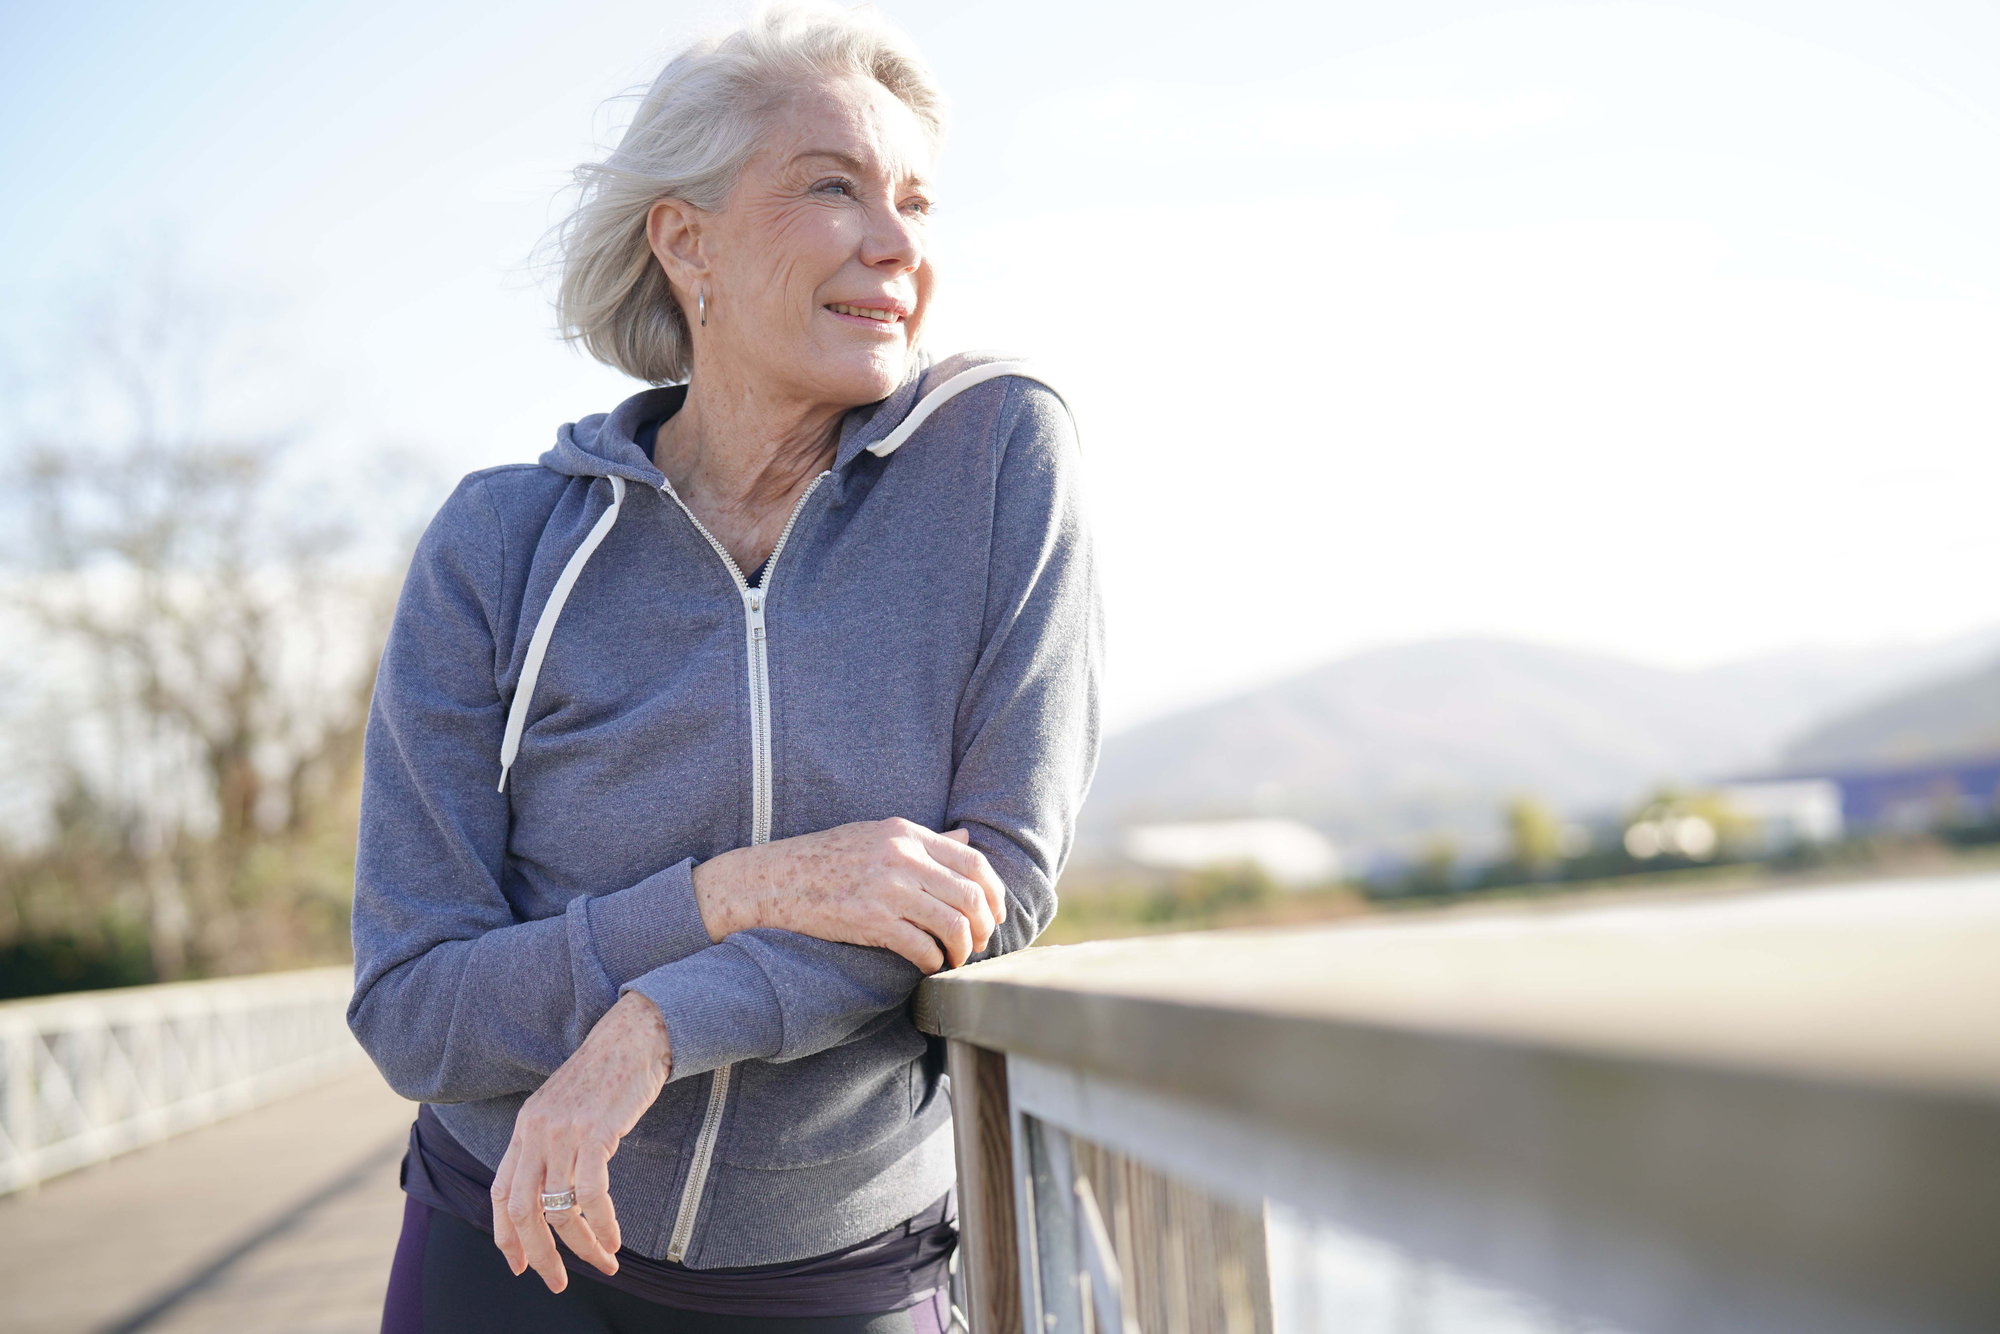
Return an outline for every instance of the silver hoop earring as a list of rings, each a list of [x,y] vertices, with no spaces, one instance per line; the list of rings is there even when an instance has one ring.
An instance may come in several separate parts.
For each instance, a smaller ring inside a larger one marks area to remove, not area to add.
[[[706,294],[704,288],[698,295],[699,322],[702,327],[706,327]]]

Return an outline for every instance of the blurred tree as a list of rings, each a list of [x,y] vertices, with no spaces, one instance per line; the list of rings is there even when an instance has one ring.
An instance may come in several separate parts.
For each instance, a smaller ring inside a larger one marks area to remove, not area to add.
[[[1736,809],[1719,793],[1700,790],[1688,792],[1665,786],[1628,818],[1625,847],[1653,850],[1634,854],[1636,861],[1643,863],[1656,856],[1686,862],[1706,862],[1755,855],[1760,851],[1759,824]]]
[[[1510,858],[1524,875],[1535,878],[1551,875],[1560,868],[1565,857],[1563,824],[1553,811],[1532,796],[1521,796],[1509,802],[1505,810],[1505,822],[1509,839]]]
[[[281,483],[295,433],[225,434],[206,426],[208,402],[220,392],[225,325],[183,287],[165,279],[135,286],[92,310],[68,369],[92,382],[73,415],[18,432],[5,464],[19,542],[9,545],[6,604],[34,638],[44,708],[31,724],[44,768],[42,838],[0,867],[8,936],[116,943],[141,923],[158,977],[243,971],[340,956],[344,946],[358,754],[386,606],[384,571],[357,556],[357,530],[324,510],[294,502]]]
[[[1437,896],[1455,893],[1462,888],[1459,864],[1459,853],[1456,841],[1447,833],[1436,833],[1427,837],[1415,863],[1402,881],[1401,892],[1421,896]]]

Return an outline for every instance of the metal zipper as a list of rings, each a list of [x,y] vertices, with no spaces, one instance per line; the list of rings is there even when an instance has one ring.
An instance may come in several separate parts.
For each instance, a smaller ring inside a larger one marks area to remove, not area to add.
[[[747,587],[743,593],[746,610],[746,650],[752,718],[752,780],[753,802],[752,847],[769,841],[772,792],[770,741],[770,707],[764,614],[765,589]]]
[[[741,569],[729,552],[704,526],[668,482],[661,488],[678,506],[726,564],[745,606],[747,658],[752,720],[752,847],[769,841],[772,821],[773,787],[771,772],[770,700],[764,607],[778,560],[807,502],[830,473],[820,472],[800,496],[766,562],[763,587],[751,589]],[[666,1260],[683,1263],[700,1209],[727,1100],[733,1067],[726,1065],[714,1070],[707,1106],[677,1210]]]
[[[734,1066],[724,1065],[712,1072],[712,1085],[696,1147],[694,1158],[685,1181],[666,1258],[675,1263],[683,1262],[692,1237],[725,1107]]]

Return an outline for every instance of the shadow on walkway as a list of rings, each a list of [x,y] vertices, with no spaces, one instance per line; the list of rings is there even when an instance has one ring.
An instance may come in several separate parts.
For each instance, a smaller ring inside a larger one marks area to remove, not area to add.
[[[294,1235],[316,1215],[343,1197],[378,1183],[382,1174],[400,1161],[406,1141],[399,1137],[367,1155],[362,1161],[226,1251],[177,1286],[125,1318],[100,1327],[101,1334],[137,1334],[159,1328],[166,1318],[197,1298],[225,1289],[232,1272],[255,1252]],[[382,1282],[386,1282],[387,1251],[384,1252]]]
[[[0,1291],[7,1293],[3,1325],[9,1334],[213,1334],[375,1334],[402,1209],[396,1166],[415,1110],[368,1070],[51,1182],[36,1191],[0,1199]]]

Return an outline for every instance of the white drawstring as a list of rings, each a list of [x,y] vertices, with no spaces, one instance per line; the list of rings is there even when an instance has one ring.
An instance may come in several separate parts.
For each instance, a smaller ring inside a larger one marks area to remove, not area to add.
[[[1029,363],[1021,361],[1000,361],[981,365],[955,375],[924,397],[907,418],[884,439],[866,448],[869,452],[883,458],[901,446],[944,403],[961,392],[985,381],[1007,375],[1014,375],[1033,380],[1061,396],[1057,390],[1032,369]]]
[[[500,753],[501,773],[497,791],[505,791],[508,773],[517,754],[529,707],[554,628],[569,595],[591,556],[613,527],[619,515],[625,492],[625,479],[610,475],[613,501],[566,564],[541,613],[529,645],[522,672],[510,705]]]

